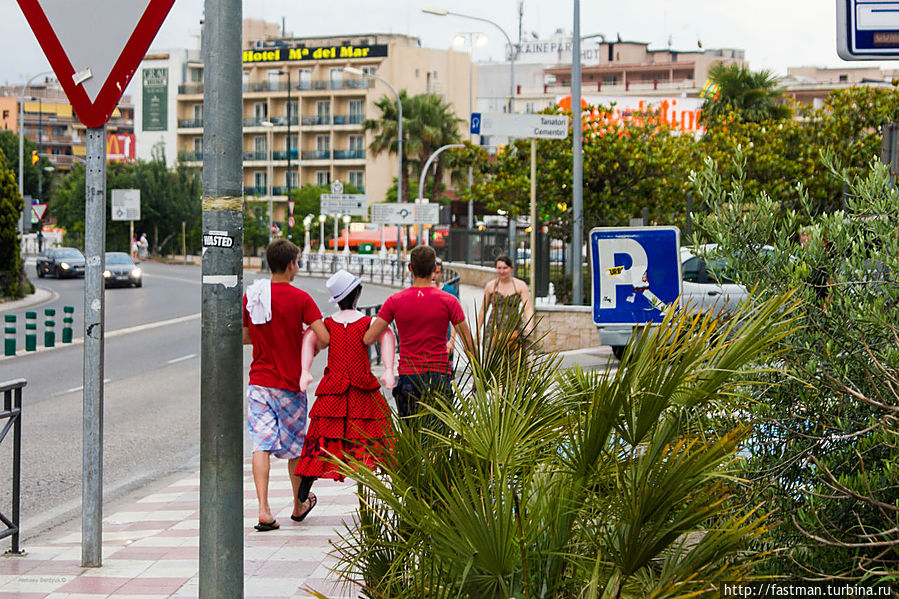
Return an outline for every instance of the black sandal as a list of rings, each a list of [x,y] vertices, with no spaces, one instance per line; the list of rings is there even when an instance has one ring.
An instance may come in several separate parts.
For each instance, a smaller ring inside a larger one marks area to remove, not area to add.
[[[302,515],[298,516],[291,515],[290,517],[292,521],[299,522],[303,521],[316,505],[317,503],[317,498],[314,493],[310,492],[307,500],[310,505],[309,507]]]

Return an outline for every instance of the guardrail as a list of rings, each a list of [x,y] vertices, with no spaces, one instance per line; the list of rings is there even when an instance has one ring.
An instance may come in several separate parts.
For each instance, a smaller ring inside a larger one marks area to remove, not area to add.
[[[0,433],[0,444],[4,440],[11,428],[13,432],[12,496],[11,517],[0,513],[0,521],[7,528],[0,532],[0,539],[8,537],[12,538],[11,548],[4,555],[24,555],[19,545],[20,533],[20,493],[21,471],[21,434],[22,388],[28,383],[24,378],[0,383],[0,391],[3,395],[3,407],[0,413],[0,420],[7,420]]]

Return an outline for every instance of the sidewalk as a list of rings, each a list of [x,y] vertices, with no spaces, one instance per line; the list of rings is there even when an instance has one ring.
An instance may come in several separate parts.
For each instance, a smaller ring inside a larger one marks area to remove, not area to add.
[[[133,503],[105,508],[103,524],[103,566],[99,568],[80,568],[81,553],[80,520],[31,541],[35,531],[26,531],[22,547],[28,554],[20,557],[4,556],[0,559],[0,599],[198,598],[199,546],[199,471],[198,467],[157,485]],[[267,533],[255,532],[257,509],[249,455],[244,462],[244,598],[249,599],[279,599],[309,597],[312,589],[334,599],[357,597],[356,589],[343,586],[329,569],[337,562],[328,555],[358,505],[355,484],[318,480],[313,487],[319,503],[304,523],[291,522],[292,491],[283,460],[273,460],[270,483],[270,501],[281,529]],[[566,352],[562,356],[562,367],[604,368],[612,355],[607,346]],[[471,323],[482,300],[482,289],[462,284],[460,291],[462,305]],[[9,540],[0,540],[3,551],[9,548]]]

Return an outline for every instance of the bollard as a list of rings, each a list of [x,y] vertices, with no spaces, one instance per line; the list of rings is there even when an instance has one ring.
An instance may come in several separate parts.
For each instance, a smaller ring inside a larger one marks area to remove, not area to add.
[[[16,352],[16,315],[12,314],[7,314],[5,317],[5,325],[4,356],[13,356]]]
[[[45,347],[51,348],[55,346],[55,320],[50,319],[55,317],[56,310],[52,308],[46,308],[44,311],[46,320],[45,321],[45,328],[44,339]]]
[[[72,343],[73,337],[73,322],[74,306],[64,306],[63,309],[64,313],[63,322],[62,337],[61,339],[62,343]]]
[[[26,351],[36,351],[37,347],[37,323],[36,325],[37,312],[33,311],[27,311],[25,314],[26,323],[25,324],[25,347]]]

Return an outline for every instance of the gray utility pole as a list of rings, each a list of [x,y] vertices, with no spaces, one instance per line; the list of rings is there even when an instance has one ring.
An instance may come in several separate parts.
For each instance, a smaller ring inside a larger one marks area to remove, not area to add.
[[[205,67],[204,110],[202,222],[204,249],[202,260],[200,459],[200,498],[199,599],[240,599],[243,595],[243,428],[242,265],[243,218],[242,179],[242,69],[240,49],[242,10],[241,0],[206,0],[202,52]]]
[[[82,496],[82,567],[100,567],[102,563],[102,529],[104,362],[105,305],[104,288],[106,212],[106,126],[86,129],[85,251],[84,310],[83,387]]]
[[[572,235],[572,304],[579,305],[583,303],[583,265],[582,256],[583,234],[583,172],[582,139],[583,133],[581,99],[581,71],[580,0],[574,0],[572,63],[571,98],[571,105],[573,116],[572,128],[573,132],[573,212]]]
[[[23,134],[24,128],[24,112],[25,92],[34,80],[43,76],[52,75],[54,71],[46,71],[31,77],[22,88],[19,101],[19,151],[18,162],[19,166],[18,173],[18,188],[19,194],[23,199],[23,209],[20,222],[20,239],[24,240],[25,229],[26,221],[30,212],[30,206],[24,206],[24,186],[23,181],[24,163],[23,159],[24,155],[24,138]]]

